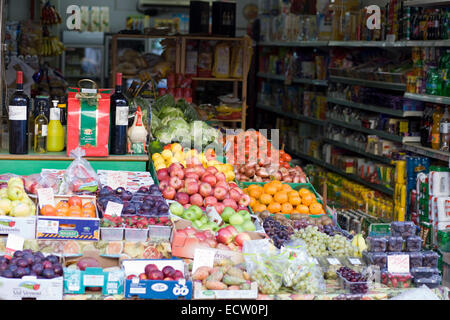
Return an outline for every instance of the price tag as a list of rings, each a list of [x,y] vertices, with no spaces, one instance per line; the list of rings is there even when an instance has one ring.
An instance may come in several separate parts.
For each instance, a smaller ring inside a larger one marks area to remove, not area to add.
[[[405,254],[407,255],[390,255],[389,254],[387,264],[388,262],[388,272],[393,273],[408,273],[410,265],[409,260],[409,255]]]
[[[37,224],[37,233],[39,233],[58,234],[59,228],[59,222],[55,220],[42,220],[38,219]]]
[[[348,258],[349,262],[353,265],[360,265],[362,264],[360,260],[356,258]]]
[[[40,208],[41,208],[46,205],[50,205],[55,206],[54,192],[52,188],[42,188],[37,190],[39,200],[39,204]]]
[[[206,213],[209,220],[219,225],[221,225],[223,221],[221,217],[218,213],[214,207],[207,207],[206,209]]]
[[[23,250],[23,247],[25,239],[17,235],[13,234],[9,234],[7,240],[5,253],[12,254],[16,251]]]
[[[110,186],[111,188],[116,189],[119,187],[123,187],[127,185],[128,179],[128,172],[120,171],[108,171],[107,174],[106,181],[106,185]]]
[[[109,201],[107,204],[106,209],[104,214],[106,215],[113,216],[121,216],[122,211],[123,207],[123,204],[120,204],[115,202]]]
[[[198,268],[202,266],[213,267],[214,263],[214,259],[216,252],[215,250],[207,249],[195,249],[193,264],[192,272],[194,273],[197,269]]]
[[[332,265],[339,265],[341,264],[338,259],[334,258],[327,258],[328,262]]]

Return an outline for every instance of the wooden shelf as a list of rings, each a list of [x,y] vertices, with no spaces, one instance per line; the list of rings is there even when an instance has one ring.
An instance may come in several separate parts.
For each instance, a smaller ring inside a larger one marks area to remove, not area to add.
[[[222,36],[196,35],[181,35],[182,38],[192,40],[196,40],[215,41],[242,41],[246,39],[243,37],[236,37],[232,38],[230,37]]]
[[[241,78],[223,78],[205,77],[192,77],[192,80],[197,81],[217,81],[234,82],[241,82],[244,80]]]

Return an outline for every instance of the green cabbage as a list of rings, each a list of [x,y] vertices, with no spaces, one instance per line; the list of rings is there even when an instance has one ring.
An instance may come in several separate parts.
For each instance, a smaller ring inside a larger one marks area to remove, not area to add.
[[[152,106],[152,110],[153,108],[158,114],[164,107],[168,106],[169,107],[174,107],[175,105],[175,101],[173,96],[169,94],[163,96],[158,98]]]
[[[184,120],[184,116],[183,111],[177,108],[168,106],[164,106],[158,114],[159,118],[163,119],[167,117],[177,118],[175,117],[183,118]]]
[[[161,121],[153,111],[152,109],[151,114],[151,129],[153,133],[161,127]]]

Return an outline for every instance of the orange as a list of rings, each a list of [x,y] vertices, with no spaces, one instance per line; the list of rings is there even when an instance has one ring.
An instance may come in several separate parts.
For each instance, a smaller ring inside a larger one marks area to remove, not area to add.
[[[258,212],[262,212],[266,210],[268,208],[264,205],[259,203],[257,205],[256,203],[254,210],[252,211]]]
[[[271,183],[276,187],[277,191],[280,191],[282,187],[282,185],[283,185],[281,181],[277,180],[273,180]]]
[[[248,188],[244,188],[243,190],[244,194],[248,194],[247,195],[249,194]]]
[[[314,203],[309,206],[309,208],[310,214],[314,215],[318,215],[322,213],[323,212],[323,208],[321,204],[317,203]]]
[[[69,210],[69,215],[72,217],[81,217],[82,213],[82,211],[80,207],[76,206],[71,206]]]
[[[293,210],[293,206],[290,203],[286,202],[287,203],[283,203],[281,207],[281,212],[284,214],[291,214]]]
[[[292,187],[290,185],[286,184],[282,184],[281,192],[282,191],[288,192],[292,190]]]
[[[281,212],[281,205],[279,203],[275,202],[274,202],[270,204],[267,208],[268,211],[273,214]]]
[[[257,203],[257,201],[254,197],[250,197],[250,204],[249,204],[252,209]]]
[[[255,198],[255,199],[259,199],[263,193],[263,188],[254,188],[249,190],[249,196]]]
[[[274,201],[275,201],[281,204],[288,202],[288,196],[286,192],[277,192],[274,196]]]
[[[251,185],[247,187],[249,188],[247,188],[250,192],[250,190],[259,188],[261,186],[254,184]]]
[[[68,202],[63,200],[64,201],[59,201],[56,206],[56,209],[65,208],[69,209],[69,205]]]
[[[95,212],[95,204],[94,206],[93,202],[88,202],[83,205],[83,209],[93,211]]]
[[[81,217],[90,218],[95,218],[95,211],[84,209],[82,212]]]
[[[311,205],[312,201],[313,203],[313,199],[311,195],[312,194],[308,194],[304,196],[302,196],[302,204],[307,206]]]
[[[297,206],[297,205],[301,204],[301,198],[297,195],[298,196],[293,196],[289,197],[289,203],[293,205],[293,206]]]
[[[57,216],[62,216],[60,217],[65,216],[70,216],[69,213],[69,207],[62,207],[58,209],[57,210]]]
[[[309,190],[305,188],[301,188],[298,192],[299,194],[302,198],[307,195],[311,195],[312,194]]]
[[[267,183],[264,187],[264,192],[267,194],[274,195],[277,191],[277,187],[274,185],[270,183]]]
[[[75,206],[77,206],[81,208],[82,206],[82,199],[80,197],[76,196],[72,196],[71,198],[70,196],[68,203],[70,207]]]
[[[259,199],[260,203],[264,204],[265,205],[269,205],[273,200],[272,196],[268,194],[262,194]]]
[[[46,205],[44,206],[43,206],[40,212],[41,212],[41,215],[46,216],[56,216],[56,209],[51,205]]]
[[[297,206],[295,210],[299,213],[302,214],[309,214],[309,208],[307,206],[303,205],[302,206],[301,204]]]
[[[297,191],[293,190],[287,192],[289,198],[292,197],[298,197],[299,195]]]

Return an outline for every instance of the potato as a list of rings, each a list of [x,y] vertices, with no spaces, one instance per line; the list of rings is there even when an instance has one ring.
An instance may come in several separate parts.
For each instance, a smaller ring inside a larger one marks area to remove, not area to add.
[[[208,267],[199,267],[194,273],[192,277],[193,280],[202,280],[206,279],[209,275],[209,269],[212,269]]]
[[[228,287],[228,290],[240,290],[240,287],[237,285],[232,285]]]

